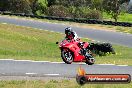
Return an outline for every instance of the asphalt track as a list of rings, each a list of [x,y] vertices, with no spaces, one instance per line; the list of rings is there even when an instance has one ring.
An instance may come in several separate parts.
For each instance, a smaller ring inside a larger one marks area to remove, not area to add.
[[[44,77],[48,76],[53,77],[51,76],[60,77],[75,77],[77,73],[77,69],[80,65],[85,69],[87,73],[91,74],[128,74],[132,75],[132,66],[122,65],[116,65],[109,64],[105,65],[105,64],[100,65],[102,64],[97,65],[97,64],[90,66],[86,65],[85,63],[81,64],[75,63],[69,65],[62,62],[50,62],[42,61],[44,62],[34,61],[23,61],[11,60],[7,59],[9,60],[0,60],[0,76],[29,76]],[[91,38],[98,41],[109,42],[114,44],[118,44],[130,47],[132,47],[132,34],[128,34],[115,32],[106,31],[102,30],[90,29],[85,28],[73,27],[73,28],[77,33],[78,35],[82,37],[86,37]],[[17,25],[31,27],[35,28],[44,29],[52,31],[55,31],[64,33],[64,28],[68,26],[67,25],[56,23],[58,24],[52,23],[43,22],[35,21],[31,20],[19,19],[4,17],[0,16],[0,22],[3,23],[15,24]]]
[[[101,30],[92,29],[86,28],[72,27],[74,31],[75,30],[80,37],[90,38],[96,40],[96,41],[107,42],[114,44],[122,45],[130,47],[132,47],[132,34],[129,34],[116,32]],[[22,26],[32,27],[34,28],[45,29],[51,31],[55,31],[64,33],[64,29],[69,25],[67,25],[56,23],[51,23],[39,21],[31,20],[22,19],[18,19],[6,17],[0,16],[0,23],[5,23],[14,24]]]
[[[122,65],[104,64],[86,65],[88,64],[82,63],[73,63],[69,65],[70,64],[66,64],[62,62],[54,62],[38,61],[32,61],[28,60],[30,61],[18,60],[13,60],[7,59],[9,60],[0,60],[0,76],[22,76],[39,77],[67,77],[74,78],[76,76],[79,66],[81,66],[85,70],[87,74],[128,74],[132,75],[132,66]]]

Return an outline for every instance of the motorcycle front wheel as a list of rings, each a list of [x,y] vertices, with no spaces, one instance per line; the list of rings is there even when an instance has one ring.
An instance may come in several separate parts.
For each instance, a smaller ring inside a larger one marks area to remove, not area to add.
[[[68,64],[71,64],[73,61],[73,56],[72,52],[68,49],[63,49],[61,52],[61,56],[64,62]]]

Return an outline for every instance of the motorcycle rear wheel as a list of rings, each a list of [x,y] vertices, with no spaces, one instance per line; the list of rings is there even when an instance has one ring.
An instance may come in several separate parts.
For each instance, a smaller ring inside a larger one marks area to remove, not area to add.
[[[95,61],[92,61],[86,60],[86,64],[91,65],[93,65]]]
[[[89,65],[93,65],[95,62],[95,58],[93,58],[92,54],[90,57],[86,58],[86,62],[85,63]]]

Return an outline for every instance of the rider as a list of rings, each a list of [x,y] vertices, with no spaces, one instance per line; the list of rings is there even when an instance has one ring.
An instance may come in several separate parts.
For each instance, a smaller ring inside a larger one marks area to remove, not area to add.
[[[70,40],[74,39],[75,41],[79,41],[80,40],[75,31],[73,31],[71,27],[67,27],[66,29],[65,27],[65,31],[66,37],[64,37],[68,40]]]
[[[75,42],[77,42],[78,47],[80,47],[81,48],[80,53],[81,55],[82,53],[85,57],[86,51],[86,50],[87,49],[83,48],[84,42],[80,42],[79,40],[80,40],[75,31],[73,31],[71,27],[69,27],[65,28],[65,30],[66,38],[65,36],[66,40],[71,41],[73,38]]]

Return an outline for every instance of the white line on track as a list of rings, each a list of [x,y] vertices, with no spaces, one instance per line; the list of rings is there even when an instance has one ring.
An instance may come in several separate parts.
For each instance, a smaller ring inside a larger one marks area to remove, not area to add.
[[[85,64],[87,63],[79,62],[77,63],[71,63],[74,64]]]
[[[59,23],[55,23],[53,24],[57,24]]]
[[[32,28],[30,27],[25,27],[28,28]]]
[[[6,61],[11,60],[15,60],[13,59],[0,59],[1,60],[5,60]]]
[[[129,66],[127,65],[116,65],[119,66]]]
[[[98,65],[116,65],[114,64],[95,64]]]
[[[55,31],[51,31],[49,32],[53,32]]]
[[[46,31],[50,31],[48,30],[43,30]]]
[[[31,62],[31,60],[12,60],[15,61],[26,61]]]
[[[33,75],[38,73],[24,73],[27,75]]]
[[[3,75],[5,75],[5,73],[0,73]]]
[[[64,62],[49,62],[52,63],[66,63]]]
[[[52,76],[57,76],[61,74],[45,74],[43,75]]]
[[[8,24],[6,23],[1,23],[4,24]]]
[[[92,42],[95,42],[97,40],[92,40]]]
[[[49,61],[30,61],[33,62],[42,62],[46,63],[47,62],[51,62]]]
[[[45,61],[39,61],[27,60],[20,60],[8,59],[0,59],[0,61],[14,61],[18,62],[16,61],[21,62],[22,61],[23,63],[23,61],[27,62],[40,63],[54,63],[59,64],[63,63],[64,64],[66,62],[57,62]],[[120,66],[124,66],[124,67],[129,65],[122,65],[110,64],[94,64],[97,65],[111,65]],[[78,63],[74,62],[71,64],[87,64],[83,62],[76,62]]]

